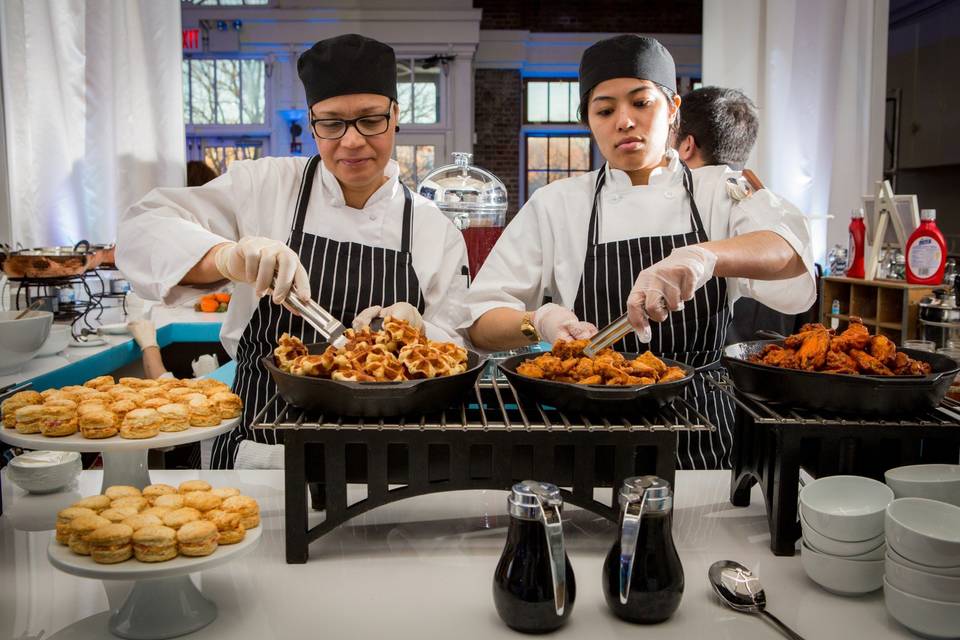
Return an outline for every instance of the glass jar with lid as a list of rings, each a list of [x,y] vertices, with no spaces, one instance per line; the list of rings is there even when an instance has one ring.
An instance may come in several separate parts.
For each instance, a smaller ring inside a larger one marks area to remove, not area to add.
[[[453,164],[439,167],[426,176],[417,189],[420,195],[434,202],[438,207],[463,233],[467,246],[471,276],[475,276],[506,225],[507,191],[502,181],[489,171],[471,164],[472,153],[453,152]]]

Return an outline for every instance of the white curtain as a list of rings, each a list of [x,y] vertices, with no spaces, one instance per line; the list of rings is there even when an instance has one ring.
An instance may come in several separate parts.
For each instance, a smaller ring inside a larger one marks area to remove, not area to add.
[[[155,186],[182,186],[185,178],[185,148],[181,76],[181,35],[180,0],[3,0],[0,4],[0,60],[2,67],[5,150],[9,195],[6,213],[10,237],[0,239],[29,246],[66,245],[84,239],[97,243],[115,242],[118,215]]]
[[[705,0],[703,20],[703,84],[739,88],[756,101],[760,112],[760,134],[749,164],[769,187],[791,201],[807,214],[817,217],[834,214],[834,220],[812,219],[815,259],[822,261],[829,247],[837,243],[846,245],[850,210],[859,206],[861,195],[874,192],[874,183],[882,174],[883,128],[889,0]]]

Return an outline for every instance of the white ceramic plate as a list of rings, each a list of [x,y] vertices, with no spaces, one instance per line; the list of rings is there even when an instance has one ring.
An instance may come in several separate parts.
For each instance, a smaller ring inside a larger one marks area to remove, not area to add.
[[[161,432],[153,438],[139,439],[127,439],[117,436],[101,439],[86,439],[79,432],[66,437],[46,437],[39,434],[21,434],[12,429],[0,429],[0,440],[12,445],[30,449],[42,449],[60,451],[101,452],[128,451],[163,448],[207,439],[229,431],[239,422],[239,418],[222,421],[217,427],[191,427],[181,432]]]

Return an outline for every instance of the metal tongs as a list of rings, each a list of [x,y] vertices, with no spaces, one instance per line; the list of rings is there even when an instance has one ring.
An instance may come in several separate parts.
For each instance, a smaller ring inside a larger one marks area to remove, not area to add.
[[[622,339],[634,329],[629,322],[627,314],[625,313],[602,329],[592,338],[590,342],[583,350],[584,354],[588,357],[595,357],[598,352],[608,347]]]
[[[295,295],[288,295],[284,303],[298,312],[304,320],[326,339],[328,343],[336,347],[344,346],[346,339],[343,334],[347,328],[340,321],[317,303],[311,299],[304,303]]]

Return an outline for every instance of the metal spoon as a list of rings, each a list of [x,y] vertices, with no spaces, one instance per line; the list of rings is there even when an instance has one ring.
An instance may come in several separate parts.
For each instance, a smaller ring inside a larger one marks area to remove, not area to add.
[[[770,621],[786,636],[794,640],[805,640],[773,615],[765,610],[766,603],[765,594],[758,578],[746,567],[735,561],[724,560],[716,562],[709,568],[708,575],[712,586],[719,599],[736,611],[762,614]]]

